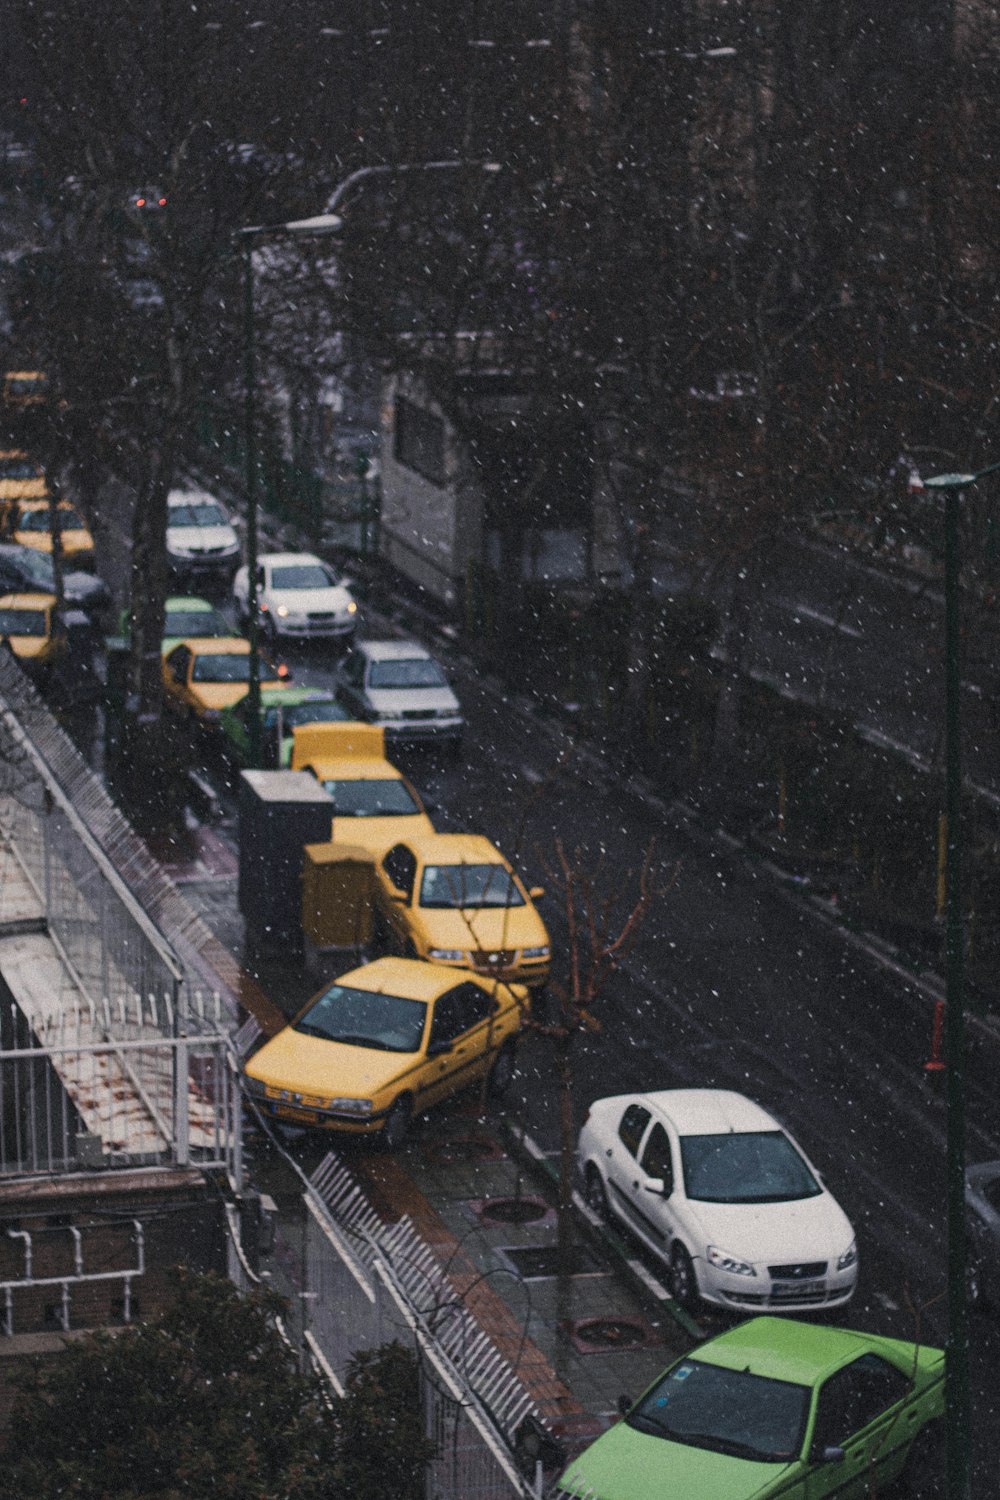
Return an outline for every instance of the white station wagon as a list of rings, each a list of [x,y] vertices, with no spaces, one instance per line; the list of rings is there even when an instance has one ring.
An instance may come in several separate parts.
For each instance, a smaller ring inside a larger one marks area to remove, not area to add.
[[[701,1300],[735,1310],[754,1312],[834,1307],[846,1303],[855,1292],[859,1259],[852,1225],[800,1147],[769,1113],[737,1092],[709,1089],[679,1089],[604,1098],[592,1103],[578,1139],[577,1158],[589,1206],[602,1217],[620,1220],[669,1266],[673,1297],[690,1309]]]

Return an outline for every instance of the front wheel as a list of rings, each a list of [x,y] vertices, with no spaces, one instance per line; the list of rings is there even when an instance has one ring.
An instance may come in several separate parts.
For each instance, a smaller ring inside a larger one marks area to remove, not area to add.
[[[696,1275],[691,1258],[684,1246],[678,1242],[673,1245],[670,1261],[670,1274],[671,1292],[675,1301],[686,1311],[691,1312],[697,1307],[699,1299]]]
[[[491,1097],[499,1098],[506,1093],[512,1083],[515,1069],[515,1051],[512,1044],[508,1043],[501,1046],[489,1075],[488,1090]]]
[[[412,1117],[412,1105],[406,1097],[400,1097],[395,1102],[387,1115],[382,1134],[383,1144],[389,1151],[395,1151],[401,1146],[407,1135]]]

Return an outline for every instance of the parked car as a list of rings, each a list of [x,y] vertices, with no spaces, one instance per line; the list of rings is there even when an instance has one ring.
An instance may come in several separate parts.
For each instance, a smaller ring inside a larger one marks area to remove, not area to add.
[[[243,637],[188,638],[163,654],[163,679],[167,702],[173,711],[185,718],[205,725],[219,723],[222,709],[238,701],[247,693],[250,664],[250,645]],[[263,655],[260,660],[260,680],[262,692],[283,685],[288,679],[287,668],[274,667]]]
[[[233,637],[233,626],[210,601],[194,595],[179,595],[166,598],[164,613],[164,633],[161,643],[161,651],[169,651],[182,640],[192,638]],[[131,610],[123,609],[118,616],[118,634],[126,641],[130,635]]]
[[[0,450],[0,502],[25,499],[45,499],[48,494],[48,487],[42,468],[22,449]]]
[[[257,573],[257,600],[262,628],[272,643],[283,637],[302,639],[348,637],[357,627],[358,608],[347,587],[328,564],[310,553],[269,553],[259,557]],[[238,569],[233,584],[233,595],[240,620],[245,624],[249,619],[249,578],[246,566]]]
[[[49,554],[11,543],[0,543],[0,592],[36,591],[51,594],[55,593],[54,565]],[[66,603],[85,612],[92,617],[98,617],[110,606],[111,596],[107,584],[91,572],[71,570],[63,572],[63,590]]]
[[[837,1495],[842,1500],[883,1492],[902,1475],[914,1482],[913,1494],[937,1494],[943,1456],[944,1351],[875,1335],[766,1316],[749,1319],[701,1344],[667,1368],[614,1425],[585,1450],[562,1475],[556,1493],[558,1500],[669,1500],[778,1500],[820,1500]]]
[[[385,758],[383,731],[378,727],[351,722],[343,724],[311,724],[294,729],[291,769],[307,771],[316,777],[331,795],[335,804],[330,838],[366,847],[376,857],[398,842],[434,833],[434,828],[419,796],[397,767]]]
[[[497,991],[486,980],[437,965],[399,958],[384,958],[350,971],[315,995],[291,1022],[245,1063],[246,1088],[263,1111],[291,1123],[356,1134],[380,1133],[390,1150],[400,1146],[413,1117],[489,1073],[491,1092],[498,1095],[508,1087],[514,1071],[516,1040],[528,1002],[527,992],[514,987]]]
[[[40,683],[46,682],[53,668],[65,656],[67,645],[66,633],[55,630],[55,596],[45,593],[30,592],[6,594],[0,597],[0,642],[5,642],[26,672]]]
[[[270,690],[260,705],[262,768],[289,769],[291,762],[294,730],[301,725],[348,721],[347,711],[324,689],[290,686]],[[250,704],[247,697],[221,711],[220,724],[225,747],[234,762],[244,766],[249,765],[250,731]]]
[[[966,1184],[965,1192],[969,1233],[968,1248],[970,1299],[982,1307],[1000,1308],[1000,1161],[991,1161],[968,1166],[965,1176]]]
[[[375,893],[382,924],[399,951],[431,961],[471,969],[480,974],[504,981],[542,987],[549,977],[551,939],[533,901],[544,894],[541,888],[527,889],[500,852],[484,836],[434,833],[393,845],[375,866]]]
[[[239,564],[240,549],[238,538],[229,516],[216,498],[204,491],[174,489],[168,495],[168,512],[166,542],[169,567],[174,577],[188,579],[214,579],[226,584]]]
[[[736,1092],[712,1089],[678,1089],[600,1099],[592,1103],[578,1138],[577,1158],[591,1209],[624,1222],[669,1267],[673,1298],[689,1309],[702,1300],[733,1310],[829,1308],[847,1303],[856,1289],[859,1253],[851,1224],[798,1144],[768,1111]]]
[[[53,551],[52,514],[49,499],[16,500],[16,511],[12,523],[10,539],[20,545],[48,554]],[[91,532],[74,505],[64,500],[58,502],[54,513],[64,559],[78,569],[93,569],[95,561],[94,541]]]
[[[2,389],[2,403],[13,412],[20,413],[44,403],[47,395],[47,378],[44,372],[36,370],[6,371],[3,376]]]
[[[336,693],[354,717],[383,726],[387,741],[423,741],[460,743],[465,725],[460,706],[441,666],[424,647],[415,642],[395,640],[373,641],[355,641],[340,665],[335,678]]]

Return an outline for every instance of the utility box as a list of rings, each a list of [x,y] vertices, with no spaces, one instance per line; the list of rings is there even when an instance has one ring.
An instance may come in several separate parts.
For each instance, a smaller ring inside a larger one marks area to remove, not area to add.
[[[251,770],[241,772],[238,796],[239,849],[238,904],[244,918],[247,946],[256,950],[272,944],[301,944],[301,925],[303,852],[306,845],[329,840],[333,814],[333,799],[314,777],[304,772]]]
[[[372,853],[363,847],[327,842],[305,846],[302,874],[302,898],[301,925],[306,942],[315,950],[364,948],[371,942],[374,889],[374,868]]]

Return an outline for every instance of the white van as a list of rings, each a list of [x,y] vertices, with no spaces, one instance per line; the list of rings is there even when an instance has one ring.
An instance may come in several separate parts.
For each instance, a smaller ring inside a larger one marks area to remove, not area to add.
[[[178,490],[169,491],[166,545],[169,565],[172,577],[189,581],[216,579],[224,585],[228,585],[241,560],[239,540],[228,515],[217,499],[203,490]]]

